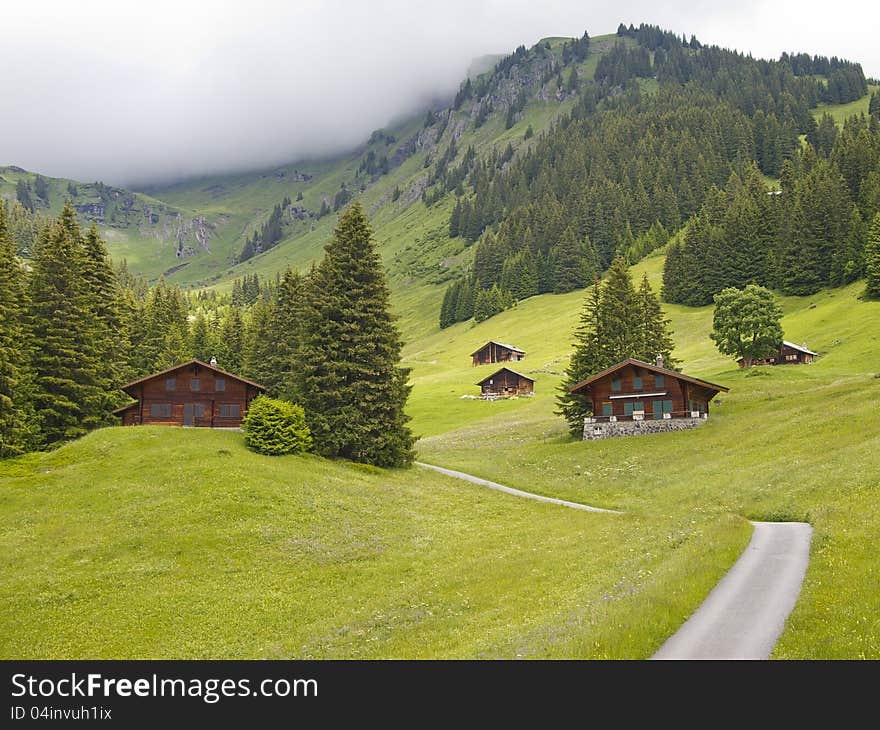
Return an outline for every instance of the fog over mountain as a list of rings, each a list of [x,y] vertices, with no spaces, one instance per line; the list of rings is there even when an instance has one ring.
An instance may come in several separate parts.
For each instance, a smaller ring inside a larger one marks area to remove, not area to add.
[[[583,0],[546,0],[542,3],[494,0],[448,0],[444,3],[397,0],[362,2],[340,0],[256,1],[216,4],[158,1],[139,5],[98,0],[82,3],[52,1],[5,6],[0,61],[6,71],[0,120],[0,164],[14,164],[51,175],[134,186],[214,173],[265,167],[347,150],[363,141],[370,131],[452,95],[473,59],[486,54],[511,52],[519,43],[530,45],[545,36],[613,33],[619,23],[649,22],[717,44],[773,58],[785,50],[843,56],[861,62],[867,75],[880,76],[880,46],[873,37],[880,21],[876,3],[838,2],[832,5],[804,2],[744,2],[711,9],[679,0],[658,5],[642,0],[610,4]]]

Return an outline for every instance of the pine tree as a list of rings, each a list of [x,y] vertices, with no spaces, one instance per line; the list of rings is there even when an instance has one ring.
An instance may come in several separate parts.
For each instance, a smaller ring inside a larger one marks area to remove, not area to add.
[[[240,309],[236,307],[230,307],[225,314],[220,322],[214,345],[214,352],[220,368],[229,372],[236,373],[241,372],[244,347],[244,323]]]
[[[605,367],[606,359],[603,355],[601,308],[601,289],[600,282],[597,278],[584,300],[577,328],[574,335],[573,352],[557,397],[558,413],[564,417],[573,436],[579,436],[583,433],[584,417],[591,412],[591,400],[584,395],[570,392],[571,388]]]
[[[277,300],[272,312],[271,328],[272,332],[271,336],[274,346],[268,364],[273,376],[265,385],[279,397],[298,402],[299,374],[298,356],[302,334],[302,322],[304,305],[305,283],[301,275],[289,267],[283,274],[278,290]]]
[[[876,299],[880,299],[880,213],[877,213],[874,217],[865,248],[865,256],[866,286],[864,294],[866,298]]]
[[[875,91],[871,95],[869,103],[869,115],[879,120],[880,120],[880,92]]]
[[[128,399],[118,390],[128,373],[128,360],[130,348],[128,323],[123,320],[122,292],[104,243],[98,234],[96,227],[92,224],[84,238],[85,267],[84,276],[87,287],[87,299],[96,321],[97,328],[93,345],[97,348],[98,366],[97,376],[99,384],[106,394],[105,408],[108,412]]]
[[[672,369],[676,363],[672,356],[674,345],[670,328],[670,320],[664,317],[658,298],[654,293],[646,274],[644,274],[639,288],[636,297],[639,344],[633,357],[648,362],[654,362],[657,356],[662,357],[664,366]]]
[[[134,334],[133,346],[136,353],[135,364],[138,374],[145,375],[156,370],[174,365],[189,358],[187,309],[181,292],[178,287],[169,287],[162,277],[150,291],[143,309],[141,325]]]
[[[38,439],[33,410],[30,406],[31,389],[28,369],[29,351],[24,324],[25,309],[23,272],[16,258],[14,245],[7,231],[4,206],[0,203],[0,458],[16,455],[35,447]]]
[[[474,299],[473,317],[475,322],[479,323],[484,321],[489,318],[494,314],[492,296],[491,290],[479,288],[476,293]]]
[[[188,347],[191,357],[195,358],[204,362],[209,362],[211,357],[215,355],[215,344],[212,337],[208,321],[204,313],[199,311],[191,323],[189,329]]]
[[[602,290],[602,296],[600,304],[600,316],[603,327],[602,334],[602,350],[608,366],[629,357],[636,357],[643,340],[639,330],[639,305],[635,288],[624,259],[618,256],[612,263]]]
[[[573,227],[569,226],[564,231],[559,241],[553,248],[551,252],[553,261],[554,281],[554,293],[565,293],[582,287],[586,284],[587,278],[582,254]]]
[[[45,230],[38,245],[30,279],[30,317],[32,337],[35,344],[33,360],[35,383],[34,402],[43,435],[48,445],[76,437],[103,423],[107,417],[107,394],[99,331],[101,326],[93,308],[85,272],[87,260],[83,241],[72,207],[68,204],[64,208],[58,220]]]
[[[441,329],[448,327],[456,322],[456,313],[458,297],[461,289],[461,282],[457,281],[447,287],[445,291],[441,309],[439,325]]]
[[[399,367],[401,343],[390,312],[390,295],[370,225],[359,203],[355,202],[341,216],[332,239],[325,248],[325,257],[309,280],[305,300],[300,357],[301,402],[305,409],[317,451],[327,456],[336,456],[385,467],[403,466],[412,462],[414,438],[406,425],[408,418],[403,409],[411,387],[407,384],[408,370]]]
[[[456,305],[455,318],[456,322],[466,321],[474,316],[475,296],[476,294],[474,286],[469,280],[463,280]]]
[[[275,305],[260,298],[249,310],[245,328],[244,349],[242,371],[245,376],[263,385],[269,389],[271,395],[275,394],[274,381],[276,375],[269,364],[274,351],[273,332],[274,309]]]

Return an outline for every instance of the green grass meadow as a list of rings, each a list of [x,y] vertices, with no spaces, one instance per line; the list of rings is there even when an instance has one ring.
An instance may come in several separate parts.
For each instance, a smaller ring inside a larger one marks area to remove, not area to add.
[[[806,342],[822,355],[816,364],[741,371],[715,351],[708,337],[712,310],[667,307],[686,372],[730,386],[706,424],[693,431],[588,443],[570,438],[553,410],[555,389],[571,348],[571,334],[584,292],[536,297],[479,325],[463,323],[428,335],[407,345],[404,356],[415,386],[409,404],[421,459],[539,493],[624,511],[621,515],[585,513],[502,494],[421,469],[382,471],[309,457],[263,457],[245,450],[241,433],[153,428],[104,429],[51,453],[32,455],[0,463],[0,554],[3,559],[0,657],[15,658],[639,658],[649,657],[697,607],[745,547],[751,532],[747,519],[808,520],[816,530],[803,592],[775,652],[779,658],[877,658],[880,651],[880,594],[876,591],[880,522],[880,414],[880,303],[859,300],[861,283],[809,297],[782,299],[786,338]],[[536,377],[536,396],[493,402],[463,398],[493,366],[471,368],[469,354],[489,338],[513,342],[529,352],[517,368]],[[657,283],[663,258],[655,255],[635,268]]]
[[[748,525],[728,515],[698,526],[670,525],[636,515],[598,515],[517,499],[421,469],[386,472],[308,457],[262,457],[245,450],[239,432],[106,428],[52,453],[22,458],[0,464],[2,587],[0,654],[3,658],[400,658],[639,657],[652,649],[707,592],[748,539]]]

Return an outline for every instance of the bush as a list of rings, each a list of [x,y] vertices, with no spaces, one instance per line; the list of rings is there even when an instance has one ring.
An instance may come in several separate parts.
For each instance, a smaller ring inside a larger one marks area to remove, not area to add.
[[[279,455],[305,452],[311,448],[312,440],[309,428],[306,422],[303,408],[299,405],[265,396],[259,396],[250,405],[242,425],[245,435],[245,444],[257,452],[268,455]]]

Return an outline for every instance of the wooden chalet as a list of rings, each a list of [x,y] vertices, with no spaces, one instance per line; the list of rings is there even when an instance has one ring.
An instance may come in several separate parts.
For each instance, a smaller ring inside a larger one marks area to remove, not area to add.
[[[481,394],[483,398],[504,397],[533,394],[534,390],[534,380],[508,368],[504,367],[476,383],[481,387]]]
[[[720,392],[728,392],[727,388],[662,367],[662,358],[655,364],[630,358],[594,375],[571,388],[571,392],[583,394],[591,399],[593,416],[590,423],[655,420],[668,420],[680,418],[704,418],[708,416],[710,401]]]
[[[231,428],[239,427],[251,401],[266,390],[263,386],[241,377],[224,371],[214,365],[194,359],[124,385],[121,389],[136,401],[114,411],[122,420],[122,425],[154,425]]]
[[[794,364],[812,364],[818,353],[812,351],[807,348],[805,344],[799,346],[788,341],[783,341],[779,347],[778,352],[767,358],[759,359],[752,362],[754,366],[763,365]],[[745,366],[745,362],[743,358],[739,358],[737,362],[741,368]]]
[[[471,354],[474,366],[497,363],[508,362],[517,362],[523,360],[526,354],[523,350],[512,345],[492,341],[490,341]]]

